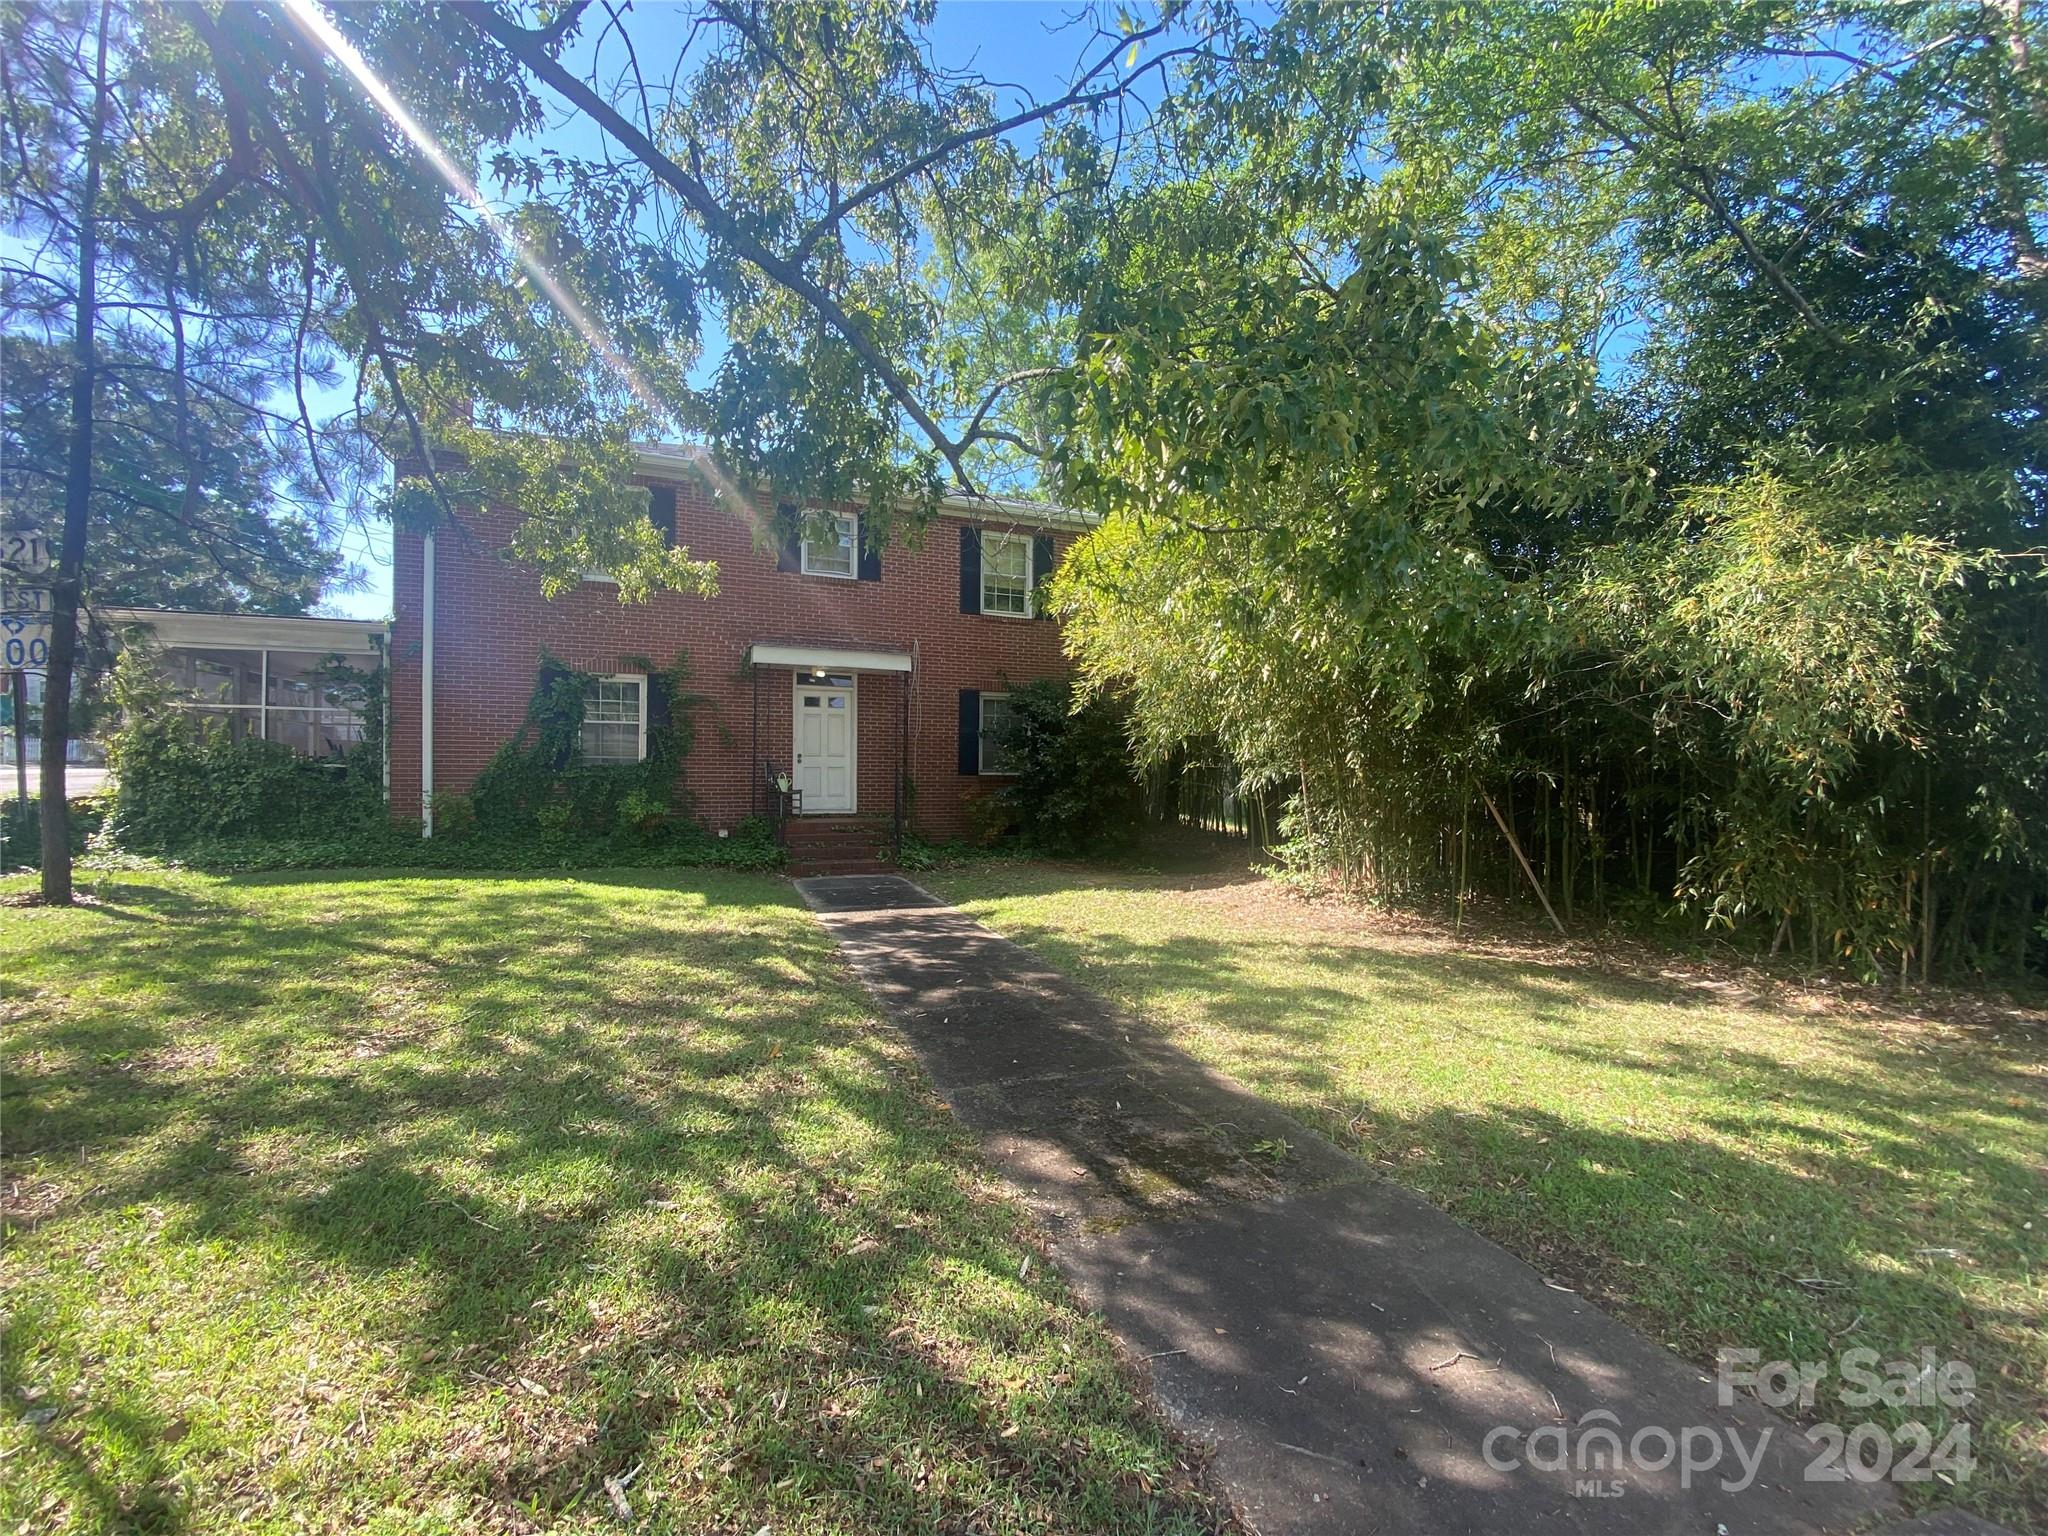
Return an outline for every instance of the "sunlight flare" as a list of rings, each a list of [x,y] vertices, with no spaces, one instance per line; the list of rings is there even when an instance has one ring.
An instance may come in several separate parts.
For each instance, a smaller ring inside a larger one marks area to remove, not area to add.
[[[600,356],[610,370],[643,406],[665,421],[671,414],[644,378],[614,344],[600,322],[590,314],[522,240],[443,146],[407,109],[351,43],[311,0],[280,0],[285,14],[347,70],[375,106],[387,115],[446,184],[486,224],[539,289]]]

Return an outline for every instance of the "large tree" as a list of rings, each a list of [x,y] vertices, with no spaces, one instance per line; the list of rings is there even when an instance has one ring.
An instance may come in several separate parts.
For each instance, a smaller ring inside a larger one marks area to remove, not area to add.
[[[94,465],[82,589],[95,604],[296,614],[347,585],[352,577],[339,543],[349,515],[311,475],[295,434],[267,432],[252,414],[223,403],[223,397],[260,395],[258,383],[233,377],[217,390],[191,378],[180,402],[169,358],[110,342],[99,348],[104,385],[95,402]],[[24,334],[0,338],[8,384],[0,403],[0,493],[9,527],[49,529],[61,523],[71,360],[65,351]],[[335,458],[360,449],[360,444],[335,441],[328,451]]]
[[[2029,953],[2048,857],[2029,831],[2048,811],[2048,610],[2041,584],[2044,471],[2039,240],[2048,160],[2037,16],[2009,6],[1293,6],[1233,43],[1229,69],[1208,70],[1176,151],[1063,257],[1085,342],[1073,372],[1050,387],[1061,414],[1053,461],[1062,493],[1109,516],[1069,573],[1070,637],[1097,683],[1134,689],[1143,741],[1156,752],[1205,733],[1294,800],[1301,855],[1392,894],[1461,874],[1472,823],[1504,833],[1493,868],[1520,884],[1519,844],[1551,896],[1628,888],[1860,963],[2011,963]]]

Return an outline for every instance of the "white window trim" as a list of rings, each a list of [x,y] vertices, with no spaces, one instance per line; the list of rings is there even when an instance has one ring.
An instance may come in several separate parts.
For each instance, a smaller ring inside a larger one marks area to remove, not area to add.
[[[861,554],[859,520],[857,514],[829,513],[836,529],[850,523],[848,548],[849,556],[849,569],[844,571],[813,569],[811,565],[810,540],[800,528],[798,536],[799,556],[799,570],[802,575],[838,580],[858,580]]]
[[[1004,770],[989,768],[985,762],[986,742],[985,705],[992,699],[1007,701],[1012,695],[1008,692],[985,691],[980,693],[977,702],[976,758],[977,777],[1018,777],[1016,768]],[[1011,617],[1015,615],[1001,615]]]
[[[1035,541],[1030,535],[994,529],[978,529],[977,533],[980,541],[980,576],[979,609],[983,616],[1015,620],[1034,618],[1035,604]],[[1016,613],[1001,609],[991,609],[988,605],[988,546],[991,539],[1021,542],[1025,551],[1024,576],[1024,613]]]
[[[646,759],[649,707],[648,675],[640,673],[598,675],[594,681],[616,683],[633,682],[638,684],[638,723],[635,763]],[[600,760],[591,766],[624,766],[615,760]]]

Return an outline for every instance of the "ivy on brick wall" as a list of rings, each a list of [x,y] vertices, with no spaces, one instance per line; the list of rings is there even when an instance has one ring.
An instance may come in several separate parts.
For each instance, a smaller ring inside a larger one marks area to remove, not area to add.
[[[492,832],[533,831],[548,837],[588,836],[618,832],[654,834],[688,808],[687,795],[678,784],[681,768],[695,741],[694,713],[708,698],[687,691],[688,657],[680,652],[665,669],[642,657],[626,658],[626,665],[647,678],[646,755],[631,764],[594,764],[584,761],[582,743],[585,708],[600,678],[545,653],[521,728],[502,746],[478,776],[469,795],[435,796],[436,835],[460,836],[473,826]]]

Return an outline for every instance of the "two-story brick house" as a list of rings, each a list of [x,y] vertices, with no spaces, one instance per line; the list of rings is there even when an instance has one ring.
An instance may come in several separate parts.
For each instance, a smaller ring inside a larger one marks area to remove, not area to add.
[[[431,818],[433,795],[462,792],[522,722],[545,654],[604,679],[587,707],[583,750],[590,761],[629,761],[644,753],[649,711],[663,704],[645,672],[687,652],[690,691],[707,697],[681,778],[691,812],[716,831],[771,808],[770,775],[789,775],[803,816],[901,823],[933,838],[970,833],[972,804],[1003,773],[999,750],[989,738],[1012,685],[1066,673],[1056,622],[1040,614],[1039,588],[1084,521],[1037,504],[985,499],[949,501],[919,539],[869,550],[856,514],[835,515],[829,531],[764,548],[747,516],[711,496],[690,449],[643,448],[637,480],[650,488],[651,516],[671,539],[719,566],[715,597],[665,593],[629,606],[599,577],[552,601],[542,597],[539,575],[501,554],[517,519],[508,508],[466,521],[475,537],[396,535],[389,733],[390,800],[394,816]]]

